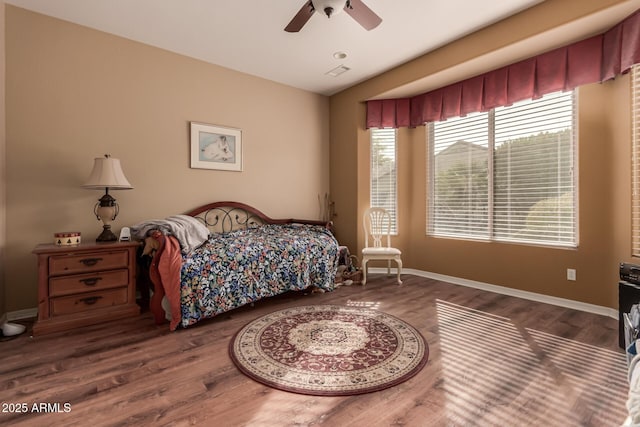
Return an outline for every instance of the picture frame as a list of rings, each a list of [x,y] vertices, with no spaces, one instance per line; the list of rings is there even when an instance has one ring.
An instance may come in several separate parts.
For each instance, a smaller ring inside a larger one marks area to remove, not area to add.
[[[220,170],[231,171],[242,171],[242,131],[239,129],[195,122],[190,122],[191,168]]]

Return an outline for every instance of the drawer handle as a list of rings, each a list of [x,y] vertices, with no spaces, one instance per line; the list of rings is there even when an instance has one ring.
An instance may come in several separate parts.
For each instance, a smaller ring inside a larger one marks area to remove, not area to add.
[[[98,262],[102,260],[102,258],[85,258],[78,261],[88,267],[96,265]]]
[[[79,279],[79,282],[82,282],[84,285],[89,286],[95,286],[98,282],[99,281],[103,279],[100,277],[92,277],[94,278]]]
[[[87,305],[91,305],[95,304],[98,300],[102,298],[102,296],[92,296],[94,297],[89,297],[80,299],[79,301],[82,302]]]

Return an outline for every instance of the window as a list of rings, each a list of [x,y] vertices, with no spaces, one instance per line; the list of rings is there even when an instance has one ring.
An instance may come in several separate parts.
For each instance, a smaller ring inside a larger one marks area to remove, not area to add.
[[[372,207],[380,207],[385,209],[389,212],[391,219],[391,233],[397,234],[397,182],[396,159],[396,130],[389,128],[375,128],[371,130],[371,171],[370,202]]]
[[[640,65],[636,65],[632,67],[631,75],[632,83],[632,255],[635,257],[640,257]]]
[[[574,122],[574,92],[548,94],[540,99],[520,102],[516,104],[428,125],[429,181],[427,233],[431,235],[565,246],[577,246],[577,234],[575,154]]]

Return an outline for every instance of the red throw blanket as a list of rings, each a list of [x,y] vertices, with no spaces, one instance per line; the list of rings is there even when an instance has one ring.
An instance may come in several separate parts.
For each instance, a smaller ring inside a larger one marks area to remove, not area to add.
[[[171,318],[170,325],[170,330],[174,332],[181,319],[180,284],[182,263],[181,250],[180,245],[177,239],[171,236],[166,236],[158,231],[153,231],[150,236],[158,242],[159,246],[153,258],[150,268],[150,277],[155,289],[150,301],[150,309],[155,319],[155,323],[159,325],[164,323],[166,319],[164,311],[161,304],[164,296],[166,295],[169,302]]]

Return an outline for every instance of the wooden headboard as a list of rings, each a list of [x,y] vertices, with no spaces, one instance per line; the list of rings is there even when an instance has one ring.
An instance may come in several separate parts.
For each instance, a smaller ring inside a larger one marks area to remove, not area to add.
[[[332,222],[327,222],[318,220],[290,219],[272,219],[257,209],[241,202],[225,201],[207,204],[194,209],[185,214],[195,217],[202,221],[212,233],[224,233],[241,229],[256,227],[265,224],[301,224],[322,225],[332,231]]]

